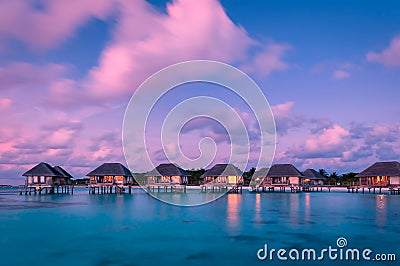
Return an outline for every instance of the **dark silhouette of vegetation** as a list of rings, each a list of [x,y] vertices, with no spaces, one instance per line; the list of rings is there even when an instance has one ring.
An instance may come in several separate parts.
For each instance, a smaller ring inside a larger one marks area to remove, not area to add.
[[[81,179],[76,179],[72,180],[71,179],[72,185],[79,185],[81,186],[89,184],[89,178],[79,178]]]
[[[253,166],[249,171],[243,172],[243,176],[244,184],[245,186],[249,185],[250,182],[253,175],[256,170]]]
[[[327,178],[329,177],[329,175],[325,169],[319,169],[319,173],[323,176]]]
[[[358,178],[354,178],[358,173],[351,172],[342,174],[340,175],[336,172],[329,173],[324,169],[319,169],[319,173],[323,176],[327,178],[325,185],[341,185],[343,186],[352,185],[358,182]],[[188,179],[190,185],[200,185],[202,181],[200,177],[205,173],[206,169],[191,169],[186,171],[191,175]],[[243,172],[244,185],[248,186],[254,173],[257,170],[253,167],[248,171]],[[79,179],[72,180],[72,185],[87,185],[89,182],[89,178],[83,178]],[[146,173],[134,173],[135,179],[136,179],[145,181],[146,177]]]
[[[186,170],[191,176],[188,177],[188,181],[189,185],[199,185],[201,182],[201,175],[205,173],[205,169],[192,169],[190,170]]]
[[[322,169],[319,169],[319,173],[327,178],[326,185],[341,185],[345,186],[354,184],[354,183],[358,182],[358,178],[355,177],[358,173],[351,172],[338,175],[337,172],[332,172],[330,175],[326,170]]]

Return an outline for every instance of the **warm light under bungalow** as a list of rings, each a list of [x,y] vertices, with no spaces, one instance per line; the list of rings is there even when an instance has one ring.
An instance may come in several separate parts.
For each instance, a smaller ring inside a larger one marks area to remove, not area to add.
[[[250,182],[249,186],[253,188],[259,187],[262,184],[264,180],[267,176],[269,169],[270,168],[262,168],[256,171],[255,171]]]
[[[396,161],[391,161],[387,162],[377,162],[367,168],[360,173],[355,176],[355,177],[359,178],[360,185],[374,185],[378,186],[395,185],[400,185],[400,163]]]
[[[108,185],[106,184],[114,185],[112,184],[119,185],[129,185],[133,184],[133,178],[132,174],[129,169],[120,163],[104,163],[86,175],[90,177],[90,184],[103,184]]]
[[[191,175],[178,166],[172,163],[169,163],[165,164],[161,164],[157,166],[157,167],[146,174],[147,180],[147,184],[163,184],[186,185],[188,182],[188,177]]]
[[[21,175],[26,177],[26,186],[50,186],[69,185],[73,177],[66,171],[62,167],[58,166],[53,167],[47,163],[42,162]]]
[[[272,165],[262,183],[261,186],[272,185],[300,185],[305,177],[298,169],[291,164],[275,164],[273,165]]]
[[[238,185],[239,185],[243,184],[243,178],[242,173],[235,165],[231,164],[216,164],[211,168],[204,173],[201,177],[203,179],[203,183],[208,183],[212,182],[217,184]]]
[[[317,171],[313,169],[308,169],[304,171],[303,174],[305,177],[303,180],[303,184],[307,184],[315,186],[322,186],[326,180],[326,178]]]

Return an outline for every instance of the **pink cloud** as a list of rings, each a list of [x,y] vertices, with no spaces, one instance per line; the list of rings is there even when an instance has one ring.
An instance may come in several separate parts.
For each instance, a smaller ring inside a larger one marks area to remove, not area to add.
[[[299,138],[293,145],[287,147],[286,150],[278,149],[275,158],[275,162],[291,162],[304,169],[309,167],[318,168],[324,168],[333,171],[358,171],[364,169],[367,165],[379,160],[397,160],[400,151],[399,140],[400,126],[398,123],[393,125],[376,125],[372,126],[354,125],[348,130],[337,124],[332,124],[322,120],[312,120],[312,124],[317,124],[317,128],[310,130],[308,136]]]
[[[67,67],[62,65],[54,64],[48,64],[41,66],[23,62],[12,62],[0,68],[0,80],[1,90],[8,90],[18,88],[29,88],[29,89],[46,86],[53,80],[58,77],[65,73]]]
[[[381,53],[371,52],[367,53],[367,61],[372,62],[380,63],[388,67],[393,67],[400,66],[400,37],[395,37],[390,43],[389,47],[380,52]]]
[[[327,128],[323,130],[321,135],[312,136],[305,141],[304,148],[308,151],[319,151],[323,150],[328,151],[336,148],[345,144],[345,138],[351,134],[339,125],[335,124],[331,128]]]
[[[285,102],[287,103],[278,104],[271,107],[273,113],[275,118],[278,119],[283,117],[287,117],[291,115],[292,115],[292,111],[294,106],[294,102]]]
[[[85,92],[79,89],[79,84],[76,80],[64,78],[60,78],[58,79],[54,79],[52,83],[48,87],[49,92],[48,97],[43,101],[51,107],[66,110],[70,109],[75,108],[80,105],[81,109],[91,101]]]
[[[331,127],[322,129],[322,132],[315,134],[310,134],[303,144],[298,144],[291,148],[291,153],[296,154],[297,157],[302,158],[326,158],[341,157],[343,152],[349,147],[350,134],[347,130],[340,126],[335,124]]]
[[[282,57],[284,56],[287,51],[291,49],[291,45],[283,44],[271,43],[273,44],[268,44],[263,47],[262,51],[255,55],[253,59],[248,63],[243,66],[242,69],[247,72],[254,73],[262,77],[268,76],[271,72],[276,71],[281,71],[289,69],[289,64],[283,61]]]
[[[75,30],[90,18],[93,17],[104,19],[112,10],[113,0],[86,0],[74,1],[64,0],[42,1],[35,4],[40,4],[40,8],[31,1],[17,0],[11,1],[0,1],[0,31],[3,35],[23,41],[33,48],[51,48],[55,46],[65,39],[73,34]]]
[[[9,108],[10,108],[12,104],[12,100],[8,98],[0,98],[0,111],[4,111],[2,112],[9,110]]]
[[[276,125],[276,129],[279,136],[285,135],[291,129],[299,127],[304,123],[304,118],[301,117],[294,114],[293,111],[294,106],[294,102],[287,102],[285,103],[279,104],[272,106],[271,105],[272,112],[274,116]]]
[[[121,3],[121,13],[114,38],[102,53],[98,65],[90,71],[84,86],[93,97],[105,98],[131,94],[137,86],[151,74],[160,69],[174,63],[194,59],[209,59],[218,60],[229,63],[238,62],[246,60],[247,52],[257,42],[250,38],[243,28],[234,24],[226,14],[219,2],[213,0],[197,1],[187,1],[179,0],[167,5],[166,14],[157,13],[148,3],[130,1]]]
[[[348,79],[347,78],[351,77],[351,74],[349,72],[342,70],[336,70],[335,72],[334,70],[333,77],[336,80]]]
[[[253,59],[249,51],[262,46],[239,25],[234,24],[218,1],[211,0],[197,1],[175,1],[167,5],[166,14],[155,10],[147,1],[113,1],[101,0],[71,1],[57,0],[45,2],[42,8],[34,8],[30,1],[17,0],[0,2],[0,40],[20,40],[34,49],[44,50],[53,48],[69,37],[90,18],[106,19],[107,15],[118,9],[116,13],[116,23],[112,33],[112,37],[100,55],[97,66],[92,67],[82,79],[72,79],[67,76],[68,66],[52,64],[37,65],[21,62],[15,62],[0,66],[0,86],[5,94],[0,98],[1,121],[4,126],[0,131],[0,159],[8,168],[4,171],[14,171],[20,173],[37,162],[45,161],[70,167],[81,174],[104,161],[124,161],[120,138],[121,134],[120,129],[123,113],[123,105],[128,97],[143,80],[156,71],[170,64],[191,59],[211,59],[239,65],[258,64],[253,69],[267,76],[271,71],[287,69],[288,65],[281,59],[289,48],[278,43],[266,45]],[[225,146],[226,136],[216,128],[207,133]],[[253,124],[252,119],[242,112],[242,118],[249,124]],[[256,129],[250,129],[250,135],[258,133]],[[120,117],[115,113],[113,108],[117,108]]]
[[[71,108],[83,103],[107,105],[125,99],[151,74],[164,67],[177,62],[194,59],[210,59],[247,66],[249,70],[266,75],[275,70],[283,70],[289,67],[281,58],[288,49],[289,45],[273,44],[266,45],[253,59],[249,54],[250,49],[260,47],[259,43],[250,37],[242,27],[232,22],[219,2],[214,0],[196,1],[180,0],[167,4],[166,14],[158,11],[145,1],[114,1],[119,4],[110,7],[110,1],[105,0],[95,3],[91,0],[75,2],[59,0],[44,4],[43,10],[36,9],[27,2],[18,0],[13,4],[8,4],[11,9],[16,10],[16,17],[4,17],[0,22],[0,31],[5,28],[16,36],[35,46],[43,48],[54,45],[71,34],[90,17],[105,18],[113,8],[117,10],[117,23],[110,41],[99,57],[98,65],[91,68],[85,77],[79,80],[74,80],[58,75],[42,75],[47,72],[25,63],[18,63],[0,69],[0,82],[6,88],[29,85],[36,83],[49,90],[46,105],[59,108]],[[33,26],[28,30],[24,27],[12,24],[14,19],[19,21],[22,17]],[[65,72],[66,67],[53,65],[45,68],[54,68],[51,73],[58,67],[59,74]],[[78,10],[71,14],[62,10]]]

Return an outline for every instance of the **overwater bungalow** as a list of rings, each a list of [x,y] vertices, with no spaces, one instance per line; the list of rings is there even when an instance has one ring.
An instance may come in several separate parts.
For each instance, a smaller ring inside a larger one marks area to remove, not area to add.
[[[302,172],[299,171],[296,167],[291,164],[276,164],[272,165],[267,174],[263,182],[263,185],[296,185],[300,185],[305,177]]]
[[[160,187],[163,191],[167,191],[169,187],[171,191],[175,191],[180,190],[186,191],[186,186],[188,183],[188,177],[191,175],[177,165],[172,163],[168,163],[164,164],[161,164],[146,174],[146,185],[149,191],[155,191],[155,187],[160,192]]]
[[[257,189],[267,177],[269,169],[270,168],[262,168],[256,171],[255,171],[250,182],[249,186],[252,191]],[[269,177],[268,177],[269,179],[271,178]]]
[[[359,178],[359,182],[360,186],[376,186],[380,187],[391,186],[400,186],[400,163],[396,161],[391,161],[387,162],[377,162],[367,168],[355,176],[355,177]]]
[[[113,188],[115,189],[115,193],[123,193],[125,189],[125,186],[128,186],[130,192],[131,191],[131,187],[134,183],[133,175],[129,169],[120,163],[104,163],[86,175],[90,178],[89,185],[89,192],[96,193],[96,188],[98,193],[112,193]]]
[[[52,167],[59,173],[60,173],[60,177],[56,178],[55,183],[55,184],[62,185],[67,185],[71,184],[71,181],[73,177],[65,170],[60,166],[56,166]]]
[[[275,187],[279,187],[280,191],[285,191],[286,187],[288,187],[294,192],[299,192],[303,181],[305,177],[302,172],[299,171],[296,167],[291,164],[273,164],[267,174],[261,183],[260,186],[263,190],[267,189],[273,192]]]
[[[57,166],[53,167],[47,163],[42,162],[21,175],[26,177],[25,184],[25,191],[20,190],[21,195],[24,191],[26,194],[32,192],[41,194],[43,190],[47,193],[59,193],[59,189],[61,189],[61,193],[69,193],[70,191],[71,179],[73,178],[68,172],[61,167]],[[72,187],[71,192],[74,192]]]
[[[203,183],[209,183],[209,182],[232,185],[243,184],[243,178],[242,173],[235,165],[231,164],[216,164],[211,168],[204,173],[201,177],[202,180],[203,178]]]
[[[322,175],[317,171],[313,169],[308,169],[304,171],[303,174],[305,177],[302,183],[306,185],[315,186],[323,186],[326,181],[327,180],[325,176]]]
[[[204,173],[201,177],[203,185],[202,187],[206,192],[210,188],[211,190],[220,189],[224,188],[228,190],[232,190],[232,192],[241,192],[242,187],[243,183],[243,177],[242,173],[235,165],[231,164],[216,164],[211,168]]]

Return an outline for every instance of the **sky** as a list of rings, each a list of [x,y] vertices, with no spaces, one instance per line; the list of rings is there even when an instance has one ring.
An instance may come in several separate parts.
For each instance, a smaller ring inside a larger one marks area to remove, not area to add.
[[[248,74],[259,86],[270,104],[276,123],[276,148],[274,163],[292,163],[301,170],[308,168],[323,169],[340,173],[360,171],[375,161],[400,160],[400,146],[400,3],[396,1],[298,1],[178,0],[174,1],[104,0],[51,0],[3,0],[0,6],[0,184],[23,184],[22,173],[41,161],[62,166],[78,178],[104,162],[125,162],[121,138],[124,115],[129,100],[140,84],[153,74],[167,66],[188,60],[214,60],[234,66]],[[189,84],[173,89],[153,115],[153,128],[148,129],[156,136],[162,115],[177,104],[176,100],[194,96],[209,95],[222,99],[238,112],[247,126],[253,123],[251,110],[227,90],[208,84]],[[219,150],[213,163],[224,162],[230,141],[226,129],[215,121],[199,118],[187,123],[182,131],[182,151],[189,157],[195,158],[199,153],[199,142],[206,137],[211,138]],[[156,163],[164,162],[160,152],[160,144],[155,140],[150,148]],[[249,130],[250,143],[256,142],[258,130]],[[140,166],[140,154],[136,163]],[[136,172],[144,169],[130,169]]]

